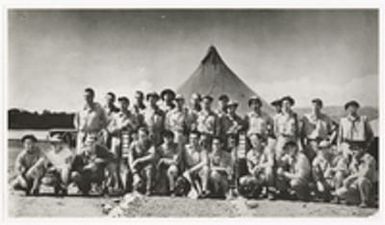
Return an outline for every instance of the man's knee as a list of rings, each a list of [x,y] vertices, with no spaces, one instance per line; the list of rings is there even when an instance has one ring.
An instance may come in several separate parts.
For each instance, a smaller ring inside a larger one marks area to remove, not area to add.
[[[297,190],[305,188],[307,185],[305,181],[300,179],[292,179],[290,182],[291,189],[292,187],[295,190]]]
[[[220,182],[222,177],[221,174],[216,171],[211,171],[210,176],[210,177],[213,181],[217,183]]]
[[[167,175],[172,177],[176,177],[177,176],[179,171],[177,167],[178,166],[172,165],[168,168],[167,173]]]

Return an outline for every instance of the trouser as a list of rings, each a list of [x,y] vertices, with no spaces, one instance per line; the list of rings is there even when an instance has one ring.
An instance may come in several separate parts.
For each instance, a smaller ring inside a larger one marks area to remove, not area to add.
[[[229,189],[229,185],[230,175],[223,171],[219,171],[214,170],[210,171],[210,178],[209,176],[212,186],[212,193],[216,196],[223,197],[227,193]]]
[[[321,140],[308,140],[306,146],[306,150],[305,148],[304,154],[305,154],[311,163],[313,159],[314,159],[319,149],[319,147],[318,146]]]
[[[309,180],[306,178],[302,178],[288,179],[284,177],[278,176],[277,175],[278,185],[276,181],[276,187],[280,192],[290,190],[294,191],[294,192],[296,196],[299,200],[308,200],[310,192],[309,191],[309,184],[308,186]]]
[[[342,187],[336,190],[336,195],[342,199],[345,199],[347,203],[352,204],[366,203],[370,203],[373,199],[372,190],[373,183],[368,179],[365,177],[358,177],[350,186],[346,187]]]
[[[154,170],[154,166],[152,162],[148,162],[150,163],[142,164],[138,165],[131,173],[133,174],[133,181],[132,185],[134,190],[136,191],[143,192],[144,187],[146,192],[151,192],[153,187]]]

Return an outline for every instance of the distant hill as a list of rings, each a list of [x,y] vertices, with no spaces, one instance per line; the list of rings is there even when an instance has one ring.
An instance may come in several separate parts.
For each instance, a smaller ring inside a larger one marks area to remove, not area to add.
[[[346,115],[346,113],[343,106],[328,106],[323,108],[323,112],[324,112],[331,117],[334,121],[339,122],[340,118]],[[366,115],[367,116],[369,121],[378,118],[379,114],[378,109],[374,107],[368,106],[364,106],[359,109],[359,113],[362,115]],[[302,108],[294,108],[295,111],[301,116],[311,111],[311,108],[306,108],[300,107]]]

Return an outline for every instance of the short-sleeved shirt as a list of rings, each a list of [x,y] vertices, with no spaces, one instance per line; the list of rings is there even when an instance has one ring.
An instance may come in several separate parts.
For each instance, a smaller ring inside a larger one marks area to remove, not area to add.
[[[373,156],[367,153],[365,153],[358,161],[354,156],[349,166],[349,170],[350,174],[353,174],[360,173],[367,170],[369,171],[366,176],[369,180],[373,182],[377,180],[376,165],[376,161]]]
[[[290,172],[295,174],[299,175],[300,179],[308,179],[311,173],[311,168],[310,163],[308,159],[302,152],[298,152],[295,158],[291,160],[289,160],[290,170]]]
[[[199,132],[208,134],[215,135],[217,131],[217,117],[215,113],[211,111],[205,111],[203,110],[198,113],[197,122],[197,129]]]
[[[326,140],[331,132],[332,126],[332,122],[330,118],[326,115],[324,114],[320,114],[317,118],[317,116],[311,113],[312,114],[306,114],[303,119],[303,130],[304,134],[308,139],[313,140]]]
[[[175,108],[174,109],[166,113],[165,128],[174,132],[181,132],[183,133],[187,131],[187,125],[188,127],[187,121],[187,117],[188,117],[187,113],[187,109],[177,110],[179,109]]]
[[[75,122],[75,126],[79,131],[86,132],[98,132],[105,128],[107,124],[107,117],[105,112],[103,108],[100,104],[95,102],[95,104],[94,102],[91,108],[87,105],[83,107],[81,111],[76,114],[74,124]]]
[[[147,107],[144,112],[144,122],[147,127],[151,133],[157,133],[163,131],[164,127],[164,123],[165,115],[163,111],[157,107],[156,108],[148,107]]]
[[[250,136],[254,134],[257,134],[261,136],[266,138],[269,132],[269,127],[273,125],[273,121],[272,120],[268,115],[264,113],[258,114],[253,111],[248,113],[247,114],[245,118],[247,125],[247,132],[248,136]]]
[[[348,116],[340,119],[340,127],[339,134],[342,141],[346,141],[363,142],[368,141],[371,135],[372,135],[372,131],[368,123],[367,117],[365,116],[351,117],[353,116]]]
[[[113,133],[124,131],[133,132],[137,129],[139,125],[139,121],[138,121],[136,116],[129,111],[127,113],[121,112],[119,112],[114,115],[112,120],[108,127],[107,127],[110,132]]]
[[[169,159],[178,160],[180,155],[180,149],[178,148],[178,144],[174,143],[173,143],[169,146],[168,146],[165,144],[160,145],[158,148],[158,153],[160,158],[165,158]]]
[[[107,120],[107,124],[109,124],[113,119],[115,114],[119,112],[119,110],[115,105],[109,106],[105,105],[104,108],[104,110],[106,114]]]
[[[207,158],[207,151],[198,146],[195,147],[189,144],[188,144],[185,146],[184,159],[185,162],[187,167],[190,168],[200,163],[206,158]]]
[[[263,152],[256,151],[252,150],[249,150],[246,156],[247,161],[249,168],[250,166],[253,167],[248,169],[251,169],[258,165],[261,165],[268,162],[268,158],[266,154]],[[250,173],[253,171],[249,171]]]
[[[283,135],[281,136],[296,137],[297,139],[298,125],[297,120],[297,116],[294,112],[289,114],[284,114],[282,113],[277,115],[276,120],[276,125],[275,123],[276,128],[277,136]]]
[[[133,160],[140,158],[150,155],[155,154],[155,149],[153,145],[150,140],[147,140],[143,142],[138,141],[134,141],[131,145],[129,154],[131,154]]]
[[[43,156],[40,150],[41,149],[35,149],[34,152],[29,152],[25,150],[24,150],[21,152],[19,154],[16,159],[15,167],[16,171],[18,171],[22,168],[24,168],[24,170],[28,170],[30,168],[38,162],[40,158],[44,157]]]

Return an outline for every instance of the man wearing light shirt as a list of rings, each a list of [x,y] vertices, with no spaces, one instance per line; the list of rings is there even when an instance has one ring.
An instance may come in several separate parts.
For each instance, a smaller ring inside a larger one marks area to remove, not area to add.
[[[74,120],[74,126],[78,132],[77,143],[77,149],[78,153],[85,145],[86,137],[89,136],[98,137],[100,141],[102,135],[102,131],[106,128],[107,122],[107,117],[105,112],[102,106],[98,103],[94,101],[95,93],[93,89],[89,88],[84,90],[84,94],[85,104],[81,110],[75,115]]]
[[[322,106],[323,108],[323,103],[321,99],[316,98],[312,100],[312,112],[305,115],[303,119],[302,134],[302,143],[306,148],[305,153],[311,162],[313,158],[314,158],[317,152],[319,143],[322,141],[328,141],[329,137],[332,132],[332,122],[330,118],[325,114],[321,112]]]

